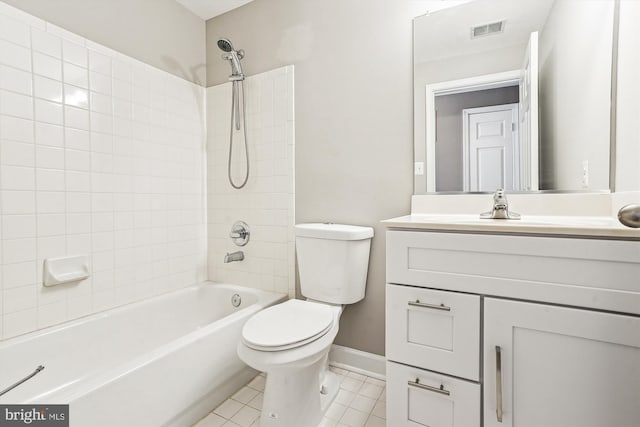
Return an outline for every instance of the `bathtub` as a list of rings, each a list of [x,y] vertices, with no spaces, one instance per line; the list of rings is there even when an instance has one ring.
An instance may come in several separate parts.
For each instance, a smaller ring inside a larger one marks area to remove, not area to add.
[[[0,397],[0,404],[70,404],[70,423],[71,427],[100,426],[110,427],[123,426],[190,426],[248,381],[257,372],[242,363],[235,352],[243,324],[251,315],[268,306],[284,300],[286,295],[261,291],[232,285],[205,282],[201,284],[83,318],[44,330],[0,342],[0,390],[28,375],[40,364],[46,368],[26,382]],[[235,308],[231,300],[237,293],[242,302]]]

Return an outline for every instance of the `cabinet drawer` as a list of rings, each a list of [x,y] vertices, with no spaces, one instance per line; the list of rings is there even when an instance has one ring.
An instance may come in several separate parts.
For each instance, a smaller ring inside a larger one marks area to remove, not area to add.
[[[386,351],[387,359],[473,380],[479,380],[480,322],[480,296],[397,285],[387,284],[386,293]]]
[[[640,276],[640,241],[625,241],[508,235],[473,234],[392,230],[386,233],[386,283],[402,284],[488,295],[592,308],[603,310],[640,314],[640,288],[637,281]]]
[[[478,384],[387,361],[387,425],[395,427],[413,427],[420,426],[443,427],[480,427],[480,385]]]

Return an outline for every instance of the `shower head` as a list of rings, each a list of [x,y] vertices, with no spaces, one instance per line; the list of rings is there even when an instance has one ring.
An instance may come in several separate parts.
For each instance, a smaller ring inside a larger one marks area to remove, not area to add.
[[[218,47],[223,51],[228,53],[232,51],[233,47],[231,43],[228,39],[224,38],[220,38],[217,42]]]
[[[222,55],[222,59],[229,60],[232,68],[232,74],[229,78],[233,81],[239,80],[243,80],[244,78],[240,61],[244,56],[244,50],[235,50],[232,44],[229,39],[225,38],[219,38],[217,42],[218,47],[224,52],[226,53]]]

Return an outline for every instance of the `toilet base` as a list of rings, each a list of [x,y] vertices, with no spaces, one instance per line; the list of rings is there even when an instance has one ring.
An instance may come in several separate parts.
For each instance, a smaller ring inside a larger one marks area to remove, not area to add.
[[[260,427],[317,427],[321,421],[322,417],[337,395],[339,388],[339,379],[336,374],[328,370],[327,354],[313,364],[300,369],[275,369],[268,372],[266,382],[260,423]]]

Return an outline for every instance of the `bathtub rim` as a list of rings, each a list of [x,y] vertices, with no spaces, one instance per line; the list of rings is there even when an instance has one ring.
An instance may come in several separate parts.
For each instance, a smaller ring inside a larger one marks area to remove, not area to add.
[[[208,281],[208,279],[189,286],[171,290],[143,299],[116,306],[100,311],[69,320],[40,329],[23,333],[19,335],[5,339],[0,340],[0,351],[7,347],[26,341],[51,334],[58,331],[70,328],[89,321],[109,317],[134,306],[147,304],[151,300],[164,299],[168,299],[174,294],[197,288],[208,286],[214,286],[229,289],[238,289],[258,296],[256,304],[263,308],[276,303],[287,298],[287,294],[283,293],[269,291],[238,285],[228,283]],[[266,303],[275,297],[277,302]],[[249,307],[250,305],[238,311],[239,312]],[[238,312],[230,314],[233,315]]]

